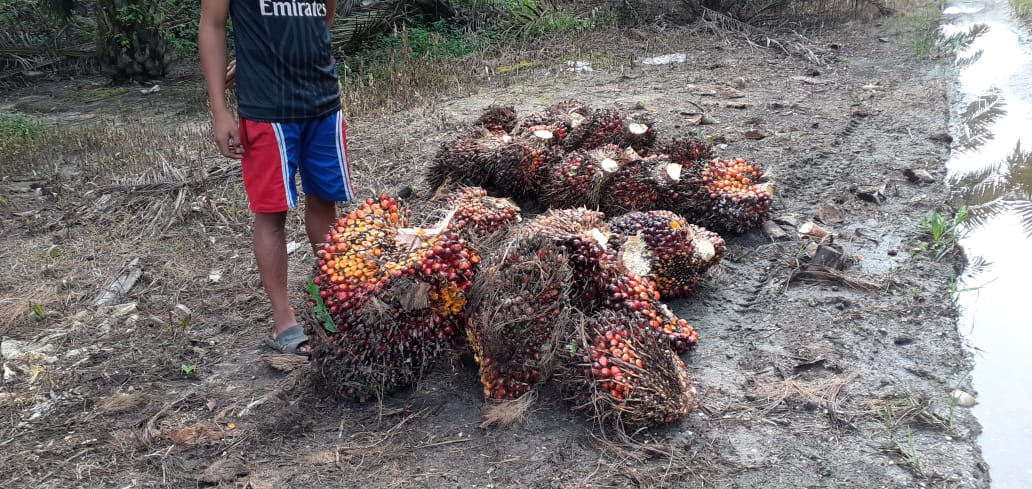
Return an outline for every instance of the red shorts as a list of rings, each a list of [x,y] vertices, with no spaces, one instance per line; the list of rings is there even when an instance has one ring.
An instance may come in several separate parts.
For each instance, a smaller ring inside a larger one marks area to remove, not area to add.
[[[297,206],[298,194],[295,182],[296,175],[300,173],[303,192],[332,201],[348,201],[354,197],[347,158],[346,126],[341,111],[318,119],[286,123],[258,122],[240,118],[239,134],[244,151],[242,166],[243,180],[252,213],[280,213]]]

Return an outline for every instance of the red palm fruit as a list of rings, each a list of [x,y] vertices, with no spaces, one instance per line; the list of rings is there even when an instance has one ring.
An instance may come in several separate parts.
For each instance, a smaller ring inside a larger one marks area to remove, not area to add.
[[[559,379],[573,394],[576,409],[587,411],[591,417],[609,425],[630,429],[667,424],[687,416],[698,407],[697,394],[683,362],[648,330],[649,319],[633,312],[604,310],[592,316],[586,324],[584,337],[573,343],[577,348],[566,349],[567,365]]]

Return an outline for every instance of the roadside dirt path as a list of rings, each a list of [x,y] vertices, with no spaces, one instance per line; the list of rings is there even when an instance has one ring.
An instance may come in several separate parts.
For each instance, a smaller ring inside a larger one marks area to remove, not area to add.
[[[421,185],[417,173],[439,147],[491,103],[509,103],[526,113],[567,97],[630,111],[649,111],[664,135],[693,133],[719,137],[719,156],[748,158],[770,169],[778,184],[777,213],[786,238],[773,240],[759,230],[728,238],[728,255],[697,296],[673,305],[702,335],[698,348],[684,356],[700,392],[701,409],[686,420],[665,429],[635,433],[631,444],[612,443],[552,392],[542,392],[523,423],[507,428],[480,428],[483,402],[475,368],[455,353],[414,388],[370,404],[341,404],[316,392],[305,364],[268,366],[259,340],[266,328],[265,308],[249,248],[249,218],[237,178],[204,138],[203,84],[195,76],[172,80],[162,92],[142,98],[136,89],[100,91],[96,81],[58,82],[12,91],[0,103],[9,110],[84,122],[120,115],[110,137],[126,141],[118,154],[74,144],[53,149],[53,165],[7,175],[0,183],[0,254],[3,351],[9,371],[0,393],[0,487],[19,487],[590,487],[923,487],[988,488],[988,479],[976,442],[978,422],[949,396],[955,388],[969,391],[970,359],[963,351],[950,292],[963,257],[920,252],[920,219],[933,211],[951,216],[943,184],[949,72],[940,64],[916,59],[908,34],[887,26],[851,25],[811,40],[825,66],[705,33],[676,31],[644,39],[614,32],[589,71],[571,72],[563,59],[499,80],[487,79],[473,96],[434,100],[424,108],[349,123],[350,149],[358,186],[369,193]],[[813,273],[797,226],[814,219],[833,234],[849,268],[831,276]],[[155,160],[184,174],[156,187],[128,186],[143,170],[116,176],[109,168],[155,167]],[[91,306],[101,289],[121,273],[138,269],[141,277],[112,307]],[[302,244],[291,256],[297,304],[312,257],[294,220],[290,239]],[[136,99],[160,106],[151,117],[166,129],[138,133],[128,117]],[[136,140],[156,133],[183,147],[176,157],[147,158],[147,145]],[[684,53],[684,63],[643,65],[648,56]],[[903,173],[906,169],[927,171],[935,183],[913,183]],[[179,303],[192,310],[189,324],[171,313]],[[737,77],[741,98],[721,96]],[[42,304],[46,318],[30,320],[33,303]],[[693,118],[702,112],[716,123],[696,126]],[[75,100],[110,100],[84,107]]]

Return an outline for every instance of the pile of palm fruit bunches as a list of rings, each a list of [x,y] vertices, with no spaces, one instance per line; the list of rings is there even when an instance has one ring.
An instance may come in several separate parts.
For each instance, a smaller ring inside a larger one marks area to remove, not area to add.
[[[713,146],[707,141],[689,137],[659,141],[656,129],[647,114],[625,115],[612,108],[592,109],[583,103],[571,100],[557,103],[543,110],[520,118],[512,106],[490,106],[474,122],[472,128],[440,149],[426,173],[427,181],[433,189],[449,184],[482,186],[501,196],[519,199],[533,199],[552,208],[560,209],[582,207],[599,210],[610,216],[636,211],[669,210],[694,223],[715,231],[740,233],[759,226],[769,216],[773,187],[759,166],[742,158],[714,158]]]
[[[627,428],[658,425],[684,418],[699,405],[681,354],[697,344],[698,333],[660,301],[691,295],[725,251],[725,241],[714,231],[741,232],[757,226],[770,215],[771,189],[759,167],[742,159],[715,159],[710,143],[687,137],[658,143],[652,123],[642,116],[626,117],[611,109],[592,110],[580,102],[566,101],[520,119],[512,107],[490,107],[474,122],[475,129],[442,148],[426,174],[434,193],[421,217],[389,195],[370,198],[337,220],[317,254],[316,272],[308,288],[313,315],[307,323],[317,372],[334,393],[363,400],[413,384],[443,351],[469,347],[478,364],[485,399],[516,400],[550,381],[592,417]],[[511,198],[536,199],[552,209],[525,221]]]

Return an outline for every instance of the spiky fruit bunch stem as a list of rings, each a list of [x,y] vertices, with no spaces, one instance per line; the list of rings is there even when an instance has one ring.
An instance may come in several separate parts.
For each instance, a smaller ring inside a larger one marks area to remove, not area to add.
[[[697,393],[681,360],[645,329],[646,318],[634,313],[605,310],[593,316],[586,325],[583,347],[571,356],[570,365],[563,380],[574,389],[579,408],[590,412],[592,416],[604,422],[629,429],[666,424],[685,417],[698,407]]]

